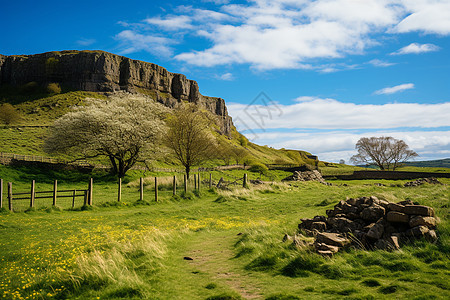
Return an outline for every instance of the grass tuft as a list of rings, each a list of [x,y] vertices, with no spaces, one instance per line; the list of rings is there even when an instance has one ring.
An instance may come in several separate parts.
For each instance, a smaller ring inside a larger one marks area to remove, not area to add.
[[[318,272],[320,267],[324,264],[325,260],[320,256],[314,253],[304,252],[298,256],[287,264],[282,270],[282,274],[289,277],[307,277],[310,275],[309,272]]]
[[[381,284],[378,280],[374,279],[366,279],[361,282],[362,285],[369,287],[374,287],[381,286]]]

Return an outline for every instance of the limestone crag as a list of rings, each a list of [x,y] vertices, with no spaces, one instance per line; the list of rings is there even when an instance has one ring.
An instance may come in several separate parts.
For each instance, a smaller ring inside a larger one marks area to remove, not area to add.
[[[18,55],[8,56],[0,55],[0,85],[20,86],[32,82],[42,85],[55,82],[71,89],[96,92],[113,92],[123,90],[130,92],[141,92],[150,94],[158,101],[172,108],[178,102],[184,101],[195,103],[216,115],[222,119],[222,132],[228,135],[231,131],[232,121],[227,112],[225,101],[220,98],[204,96],[200,94],[197,82],[187,79],[185,75],[168,72],[165,68],[152,63],[140,61],[101,51],[63,51],[59,52],[50,52],[33,55]]]

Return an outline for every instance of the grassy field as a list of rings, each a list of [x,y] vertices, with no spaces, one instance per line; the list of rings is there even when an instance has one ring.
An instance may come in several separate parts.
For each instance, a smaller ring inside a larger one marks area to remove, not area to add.
[[[0,295],[5,299],[259,299],[448,299],[450,295],[450,243],[449,210],[450,194],[448,186],[425,185],[413,188],[398,187],[403,181],[332,181],[332,187],[313,182],[292,184],[270,183],[245,189],[236,187],[229,191],[209,190],[205,182],[200,193],[191,190],[172,198],[169,181],[171,174],[147,174],[144,202],[139,203],[138,179],[142,174],[134,171],[124,180],[123,203],[116,203],[116,186],[114,178],[105,173],[94,173],[94,208],[81,210],[78,202],[75,210],[62,209],[66,204],[60,203],[53,209],[48,201],[37,203],[35,210],[15,213],[4,211],[0,214]],[[295,234],[299,219],[321,214],[344,198],[372,195],[391,201],[410,199],[421,204],[433,206],[441,220],[439,227],[440,240],[435,246],[419,241],[396,252],[352,250],[338,254],[332,259],[323,258],[304,248],[300,249],[281,241],[284,234]],[[61,188],[86,188],[88,179],[92,175],[66,171],[44,171],[27,168],[15,169],[0,165],[0,177],[7,181],[13,181],[15,191],[28,191],[31,179],[36,179],[38,189],[51,189],[53,179],[58,179]],[[151,175],[161,177],[160,202],[153,202],[153,191]],[[215,183],[221,176],[230,181],[241,176],[241,171],[212,173]],[[450,184],[450,179],[441,179],[443,183]],[[280,173],[273,176],[279,178],[285,175]],[[250,173],[250,179],[258,176]],[[375,186],[381,182],[386,186]]]

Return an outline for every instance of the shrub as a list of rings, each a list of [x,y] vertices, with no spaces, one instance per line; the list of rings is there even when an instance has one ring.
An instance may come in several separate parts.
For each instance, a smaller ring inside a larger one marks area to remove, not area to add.
[[[268,171],[268,167],[266,165],[259,163],[253,163],[253,166],[252,164],[249,170],[252,172],[255,172],[261,174],[266,174]]]
[[[47,86],[47,92],[50,94],[57,94],[61,93],[61,88],[59,84],[60,83],[49,83]]]
[[[242,147],[247,147],[248,143],[248,139],[245,136],[241,135],[239,137],[239,142]]]
[[[16,110],[13,105],[12,105],[8,103],[5,103],[0,106],[0,120],[3,124],[8,125],[19,122],[20,118],[20,115]]]

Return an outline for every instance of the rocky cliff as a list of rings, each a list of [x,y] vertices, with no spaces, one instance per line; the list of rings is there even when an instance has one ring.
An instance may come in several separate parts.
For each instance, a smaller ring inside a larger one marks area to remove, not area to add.
[[[195,103],[218,116],[221,120],[223,133],[230,134],[232,123],[231,119],[228,115],[225,101],[220,98],[204,96],[200,94],[197,82],[187,79],[185,75],[168,72],[165,68],[151,63],[131,59],[121,56],[101,51],[62,51],[31,55],[18,55],[8,56],[0,55],[0,85],[20,86],[32,82],[42,85],[54,82],[71,89],[98,92],[112,92],[122,90],[150,94],[158,101],[172,108],[177,102],[186,101]]]

